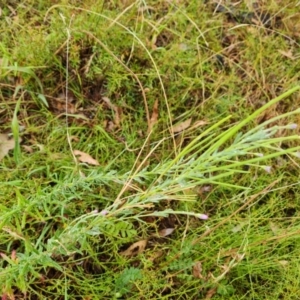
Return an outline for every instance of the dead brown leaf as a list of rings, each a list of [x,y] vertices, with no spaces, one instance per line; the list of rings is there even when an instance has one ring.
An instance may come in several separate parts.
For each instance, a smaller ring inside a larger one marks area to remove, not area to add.
[[[73,135],[71,136],[70,137],[71,142],[72,141],[79,142],[79,138],[77,136]]]
[[[9,139],[8,135],[6,134],[0,134],[0,161],[8,154],[9,150],[10,150],[14,149],[15,143],[14,139]]]
[[[158,118],[158,99],[156,99],[156,101],[154,103],[152,113],[149,124],[147,132],[149,134],[151,131],[156,122],[157,122]]]
[[[297,59],[294,57],[291,49],[287,50],[289,51],[279,50],[278,51],[279,53],[288,58],[292,60],[293,60]]]
[[[163,256],[164,252],[165,251],[159,250],[161,251],[157,251],[153,253],[152,254],[148,259],[149,261],[153,262],[159,258]]]
[[[102,99],[109,108],[113,110],[115,114],[114,117],[114,121],[115,125],[119,127],[121,122],[122,109],[116,105],[114,105],[108,97],[102,97]]]
[[[32,146],[24,145],[21,147],[28,153],[33,153],[34,150],[33,150]]]
[[[159,237],[165,237],[171,234],[172,234],[175,229],[176,228],[167,228],[160,230],[158,233]]]
[[[147,244],[148,240],[142,240],[137,242],[136,242],[129,247],[129,248],[122,252],[120,254],[127,257],[135,256],[136,255],[143,252],[144,251]]]
[[[204,120],[198,120],[200,121],[196,121],[191,127],[190,130],[193,129],[203,126],[209,123],[210,122],[208,122]]]
[[[203,279],[204,277],[202,275],[202,263],[199,261],[198,261],[194,264],[193,269],[193,276],[196,278]]]
[[[191,119],[187,119],[186,121],[179,123],[172,127],[172,131],[173,133],[177,133],[184,130],[188,128],[191,124],[192,119],[190,118]]]
[[[211,288],[206,294],[205,299],[210,299],[216,294],[217,290],[217,288],[215,287],[213,288]]]
[[[111,121],[106,121],[106,124],[105,129],[109,132],[115,131],[114,130],[116,127],[115,123]]]
[[[74,114],[76,113],[76,109],[75,104],[72,103],[75,101],[75,97],[73,93],[72,92],[68,91],[67,105],[66,102],[66,95],[63,93],[59,94],[56,98],[48,99],[50,100],[49,103],[51,110],[56,114],[63,114],[67,113],[70,114]]]
[[[95,165],[98,166],[99,164],[99,162],[93,158],[88,154],[84,152],[78,150],[74,150],[74,155],[77,156],[78,156],[78,160],[81,162],[87,163],[91,165]]]

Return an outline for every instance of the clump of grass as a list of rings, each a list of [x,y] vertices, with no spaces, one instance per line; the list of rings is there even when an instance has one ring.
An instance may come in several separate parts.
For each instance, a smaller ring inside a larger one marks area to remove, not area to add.
[[[1,60],[1,123],[5,132],[12,134],[16,142],[15,155],[1,160],[0,219],[0,286],[3,298],[45,298],[57,299],[81,296],[90,299],[143,299],[254,298],[279,298],[288,293],[293,299],[297,294],[299,245],[298,202],[299,189],[297,171],[299,152],[298,120],[300,111],[295,105],[299,89],[295,67],[273,52],[288,45],[284,29],[274,29],[276,36],[261,25],[239,26],[228,21],[226,14],[215,15],[213,8],[195,2],[176,5],[165,2],[147,1],[115,4],[111,2],[91,1],[76,7],[59,4],[52,7],[42,1],[39,7],[26,3],[14,7],[20,18],[20,31],[16,23],[7,32],[1,29],[3,56]],[[74,163],[66,138],[68,129],[70,145],[95,157],[101,164],[96,167]],[[189,118],[195,121],[205,120],[204,125],[173,135],[173,124]],[[106,107],[101,100],[103,96],[109,98],[122,112],[121,123],[110,130],[106,124],[114,121],[116,110]],[[159,117],[148,135],[152,106],[159,98]],[[31,48],[27,48],[26,27],[39,35],[32,34]],[[273,72],[279,68],[287,70],[282,76],[271,82]],[[26,25],[27,15],[33,8],[36,23]],[[64,115],[68,105],[75,111],[67,113],[67,123]],[[8,22],[12,18],[7,8],[4,12]],[[62,111],[60,107],[60,93],[64,93]],[[293,6],[287,3],[289,13],[293,13]],[[21,136],[23,148],[18,148]],[[255,58],[250,66],[249,57]],[[201,8],[201,18],[196,14]],[[270,11],[278,9],[270,6]]]

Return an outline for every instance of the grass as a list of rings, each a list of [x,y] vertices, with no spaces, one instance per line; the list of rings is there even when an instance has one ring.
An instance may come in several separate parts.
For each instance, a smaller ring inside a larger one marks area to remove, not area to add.
[[[0,120],[1,132],[14,139],[15,145],[0,162],[0,292],[4,299],[298,299],[300,245],[299,198],[299,130],[295,124],[299,124],[299,69],[298,56],[299,36],[291,21],[298,18],[297,7],[289,1],[260,2],[259,12],[269,12],[272,24],[268,27],[260,23],[257,14],[244,23],[227,12],[220,12],[212,3],[202,4],[197,1],[98,1],[57,1],[51,4],[47,1],[25,1],[3,4],[0,29]],[[237,15],[253,12],[253,8],[245,2],[234,9]],[[84,152],[85,160],[74,156],[75,149]],[[183,130],[177,129],[187,122],[192,123]],[[1,141],[0,146],[4,150],[5,141]]]

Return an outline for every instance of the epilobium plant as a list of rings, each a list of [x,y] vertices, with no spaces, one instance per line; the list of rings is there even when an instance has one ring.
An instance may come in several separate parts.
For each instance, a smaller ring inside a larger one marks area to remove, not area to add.
[[[178,155],[171,160],[160,163],[152,169],[145,169],[121,175],[109,176],[102,174],[96,174],[81,180],[100,180],[108,184],[110,180],[120,183],[125,187],[136,186],[140,184],[149,186],[144,190],[140,189],[128,196],[123,196],[125,189],[122,189],[117,199],[110,205],[98,213],[94,212],[80,216],[68,225],[58,238],[64,241],[64,248],[68,248],[68,243],[73,244],[71,237],[78,236],[78,240],[86,242],[85,235],[104,233],[107,225],[123,220],[129,231],[133,229],[127,223],[130,219],[141,221],[143,217],[150,216],[166,217],[170,214],[193,216],[203,220],[209,219],[204,211],[188,211],[168,209],[158,210],[156,205],[168,200],[195,201],[195,197],[186,196],[185,191],[193,189],[200,185],[211,184],[240,189],[249,189],[249,187],[226,182],[226,178],[236,173],[248,173],[241,167],[246,166],[262,168],[267,172],[271,172],[272,166],[261,164],[273,158],[286,154],[295,154],[299,153],[300,146],[287,149],[280,148],[279,144],[284,141],[299,140],[299,135],[280,137],[274,137],[279,129],[295,129],[297,124],[290,124],[283,126],[275,125],[267,128],[267,125],[284,118],[300,112],[299,109],[271,119],[244,133],[240,132],[243,126],[253,120],[262,112],[269,107],[300,89],[298,86],[269,102],[240,123],[217,135],[214,133],[223,123],[229,119],[228,117],[215,124],[206,130],[181,151]]]

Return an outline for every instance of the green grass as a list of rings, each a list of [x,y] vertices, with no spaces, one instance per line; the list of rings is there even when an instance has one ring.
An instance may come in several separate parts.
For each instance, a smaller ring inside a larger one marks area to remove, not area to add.
[[[0,41],[0,130],[15,140],[15,146],[0,163],[0,294],[4,299],[298,299],[300,245],[299,198],[299,129],[294,125],[299,123],[299,69],[298,56],[299,36],[290,21],[298,18],[297,7],[289,1],[276,1],[259,7],[260,11],[268,12],[274,21],[269,29],[259,23],[243,24],[224,13],[218,13],[215,6],[194,1],[133,1],[59,1],[51,4],[47,1],[6,2],[1,8]],[[74,155],[74,150],[82,151],[98,161],[97,166],[79,161]],[[191,125],[183,131],[172,134],[178,124],[191,119]],[[236,7],[238,13],[253,11],[247,4]],[[280,17],[280,22],[274,25],[276,16]]]

